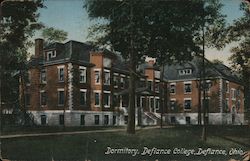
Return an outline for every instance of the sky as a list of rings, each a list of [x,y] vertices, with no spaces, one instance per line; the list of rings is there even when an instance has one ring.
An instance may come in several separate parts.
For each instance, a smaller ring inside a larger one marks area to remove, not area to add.
[[[89,20],[88,15],[84,7],[84,0],[44,0],[44,4],[46,8],[39,9],[40,16],[38,21],[42,22],[45,26],[52,27],[63,30],[68,32],[68,38],[66,41],[70,40],[74,40],[82,42],[88,41],[87,34],[88,36],[88,28],[95,23]],[[242,0],[221,0],[224,5],[222,12],[223,14],[227,15],[227,22],[232,23],[234,19],[240,18],[243,14],[239,9],[239,6]],[[227,60],[230,55],[231,55],[230,50],[231,47],[238,44],[234,44],[230,44],[226,46],[227,47],[220,51],[218,51],[215,49],[207,49],[205,54],[207,58],[211,60],[216,59],[222,60],[227,66],[229,63]],[[37,32],[33,38],[33,39],[37,38],[41,38],[41,33]]]

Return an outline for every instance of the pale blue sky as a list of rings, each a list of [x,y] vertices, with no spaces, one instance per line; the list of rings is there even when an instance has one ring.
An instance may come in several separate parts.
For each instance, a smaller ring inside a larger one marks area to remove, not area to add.
[[[86,42],[87,40],[88,29],[93,23],[88,18],[87,11],[83,8],[84,0],[45,0],[43,4],[47,7],[39,10],[40,16],[39,20],[47,26],[52,27],[63,30],[68,32],[68,37],[67,41],[70,40],[74,40],[82,42]],[[235,19],[243,15],[241,11],[240,13],[239,6],[241,0],[222,0],[222,2],[225,6],[223,8],[223,13],[227,15],[227,20],[229,24]],[[226,60],[230,55],[229,48],[230,50],[231,44],[224,49],[224,50],[220,51],[208,49],[205,55],[210,59],[218,59],[223,60],[227,64]],[[33,38],[37,38],[41,36],[39,32]]]

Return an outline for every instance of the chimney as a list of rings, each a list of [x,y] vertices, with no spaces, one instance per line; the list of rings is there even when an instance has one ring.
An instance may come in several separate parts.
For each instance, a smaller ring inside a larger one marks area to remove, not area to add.
[[[43,46],[44,40],[39,38],[37,39],[35,39],[35,56],[33,57],[38,58],[43,56]]]

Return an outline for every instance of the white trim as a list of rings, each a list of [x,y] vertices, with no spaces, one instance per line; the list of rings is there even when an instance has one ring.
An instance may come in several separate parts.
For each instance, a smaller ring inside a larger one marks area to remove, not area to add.
[[[79,69],[87,69],[87,67],[83,66],[79,66]]]
[[[176,85],[176,82],[171,82],[170,85]]]
[[[104,69],[104,72],[109,72],[110,74],[110,70],[108,69]]]
[[[192,84],[192,81],[184,81],[184,84]]]
[[[115,76],[119,76],[119,74],[118,73],[114,73]]]
[[[86,89],[80,89],[80,92],[86,92],[88,90]]]
[[[123,74],[119,75],[122,77],[127,77]]]
[[[111,93],[111,91],[103,91],[103,93]]]
[[[176,98],[171,98],[170,101],[176,101]]]
[[[57,88],[57,91],[64,91],[66,89],[62,88]]]
[[[186,100],[192,100],[192,98],[184,98],[184,102]]]
[[[160,81],[161,80],[155,79],[155,82],[159,83]]]
[[[64,68],[66,66],[64,65],[58,65],[57,68]]]

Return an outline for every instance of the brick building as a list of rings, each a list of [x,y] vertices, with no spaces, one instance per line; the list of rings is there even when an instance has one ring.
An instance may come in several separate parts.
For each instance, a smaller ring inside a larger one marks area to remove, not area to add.
[[[25,96],[26,110],[32,114],[36,123],[42,125],[59,125],[72,126],[125,125],[128,120],[128,89],[129,75],[128,68],[125,62],[115,54],[107,50],[99,50],[90,45],[74,41],[69,41],[65,43],[54,43],[44,47],[43,39],[35,39],[35,54],[29,62],[28,78],[23,89]],[[160,83],[160,70],[155,67],[153,59],[138,67],[136,95],[136,124],[141,125],[154,125],[159,123],[162,110],[164,122],[183,124],[197,124],[199,101],[199,89],[196,87],[199,82],[199,59],[195,58],[194,60],[183,65],[179,65],[165,66],[164,83]],[[241,90],[242,87],[237,77],[230,73],[228,68],[223,65],[209,66],[207,72],[209,75],[207,81],[210,87],[207,92],[207,97],[210,99],[209,104],[209,115],[211,123],[215,124],[230,123],[240,124],[243,123],[243,94]],[[164,94],[165,100],[163,110],[160,109],[160,88],[166,89]]]
[[[184,124],[198,124],[198,112],[200,108],[202,112],[203,96],[203,92],[199,92],[202,65],[202,58],[197,56],[191,61],[187,63],[175,65],[167,66],[165,70],[165,79],[168,80],[169,92],[169,108],[166,118],[167,122],[171,123]],[[209,109],[209,124],[244,124],[244,100],[243,87],[239,79],[229,68],[224,65],[219,63],[217,64],[212,63],[207,60],[205,61],[206,89],[206,96]]]
[[[129,73],[125,62],[121,61],[118,56],[107,50],[97,50],[90,45],[74,41],[70,41],[64,44],[60,43],[54,43],[44,47],[43,39],[35,39],[35,54],[31,59],[29,63],[28,78],[24,89],[26,106],[28,112],[32,113],[37,124],[46,125],[56,125],[77,126],[84,125],[88,126],[97,125],[123,125],[127,123],[128,87]],[[159,112],[159,72],[153,67],[153,63],[143,65],[143,74],[137,76],[139,80],[136,92],[138,96],[137,102],[138,108],[141,107],[136,113],[136,124],[156,124],[158,117],[157,112]]]

